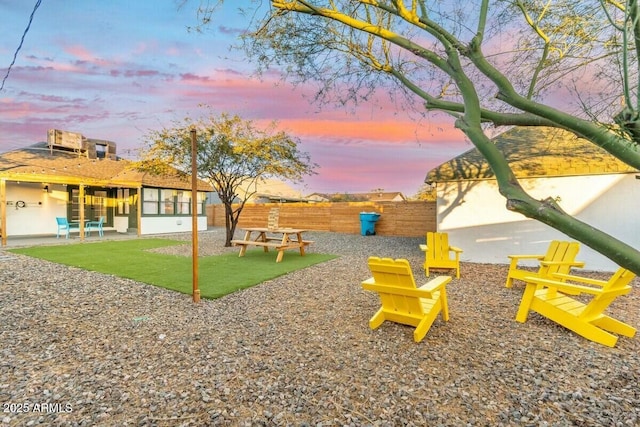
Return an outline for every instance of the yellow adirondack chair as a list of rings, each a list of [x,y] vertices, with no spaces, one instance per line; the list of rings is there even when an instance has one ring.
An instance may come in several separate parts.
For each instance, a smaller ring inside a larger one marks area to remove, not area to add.
[[[448,276],[439,276],[417,289],[409,262],[405,259],[397,259],[370,257],[368,261],[369,268],[374,277],[362,282],[363,289],[378,293],[382,306],[370,320],[369,325],[371,329],[377,329],[386,320],[416,327],[413,334],[415,342],[420,342],[426,335],[437,316],[441,312],[443,321],[448,321],[449,317],[446,290],[446,284],[453,280]]]
[[[456,278],[460,278],[460,262],[459,260],[462,249],[449,245],[447,233],[428,232],[426,236],[426,245],[421,244],[420,248],[425,254],[425,260],[424,267],[426,276],[429,276],[429,269],[456,269]]]
[[[526,286],[516,318],[518,322],[524,323],[527,318],[529,311],[534,311],[592,341],[611,347],[615,346],[618,338],[615,334],[631,337],[635,335],[636,329],[629,325],[605,315],[604,312],[617,297],[629,293],[632,289],[629,284],[636,274],[621,267],[608,281],[604,281],[565,274],[557,274],[553,276],[556,280],[548,279],[532,276],[525,278]],[[586,294],[594,296],[587,304],[567,296],[567,294]]]
[[[557,273],[562,274],[569,274],[572,267],[583,267],[585,262],[574,261],[580,249],[579,242],[559,241],[555,240],[550,243],[546,254],[542,255],[509,255],[510,260],[510,264],[505,286],[508,288],[512,287],[514,279],[524,281],[524,277],[531,276],[545,278]],[[528,259],[539,261],[539,268],[537,272],[533,272],[529,270],[518,269],[518,265],[519,261]]]

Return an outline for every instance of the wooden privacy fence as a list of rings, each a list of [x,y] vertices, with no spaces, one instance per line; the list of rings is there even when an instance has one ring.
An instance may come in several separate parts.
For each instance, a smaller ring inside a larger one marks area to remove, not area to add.
[[[360,212],[374,212],[382,214],[375,225],[376,235],[387,236],[412,237],[423,236],[429,231],[436,231],[436,203],[432,201],[408,201],[406,202],[358,202],[316,203],[277,203],[249,204],[245,205],[238,222],[238,227],[266,227],[269,210],[274,207],[279,207],[279,226],[314,230],[357,234],[361,233]],[[208,226],[225,226],[224,206],[220,204],[207,205]]]

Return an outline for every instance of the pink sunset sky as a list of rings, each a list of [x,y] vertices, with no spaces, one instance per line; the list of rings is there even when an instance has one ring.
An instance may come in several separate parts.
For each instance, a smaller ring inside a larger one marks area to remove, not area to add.
[[[303,94],[311,94],[310,88],[293,88],[274,77],[258,80],[240,53],[227,50],[247,25],[236,10],[243,1],[229,1],[215,17],[209,31],[201,34],[188,32],[186,27],[196,25],[195,0],[180,8],[177,0],[84,0],[79,2],[42,0],[0,96],[0,153],[46,140],[46,130],[53,128],[82,133],[85,137],[115,141],[120,156],[132,159],[150,130],[169,126],[187,116],[196,117],[204,110],[198,105],[207,104],[215,111],[230,113],[265,124],[276,119],[280,128],[301,141],[300,148],[310,154],[312,161],[318,164],[317,174],[294,186],[304,195],[316,192],[365,192],[379,188],[414,196],[430,169],[472,147],[446,116],[433,116],[418,122],[383,97],[377,104],[359,106],[356,111],[311,105]],[[3,36],[0,40],[0,73],[5,76],[37,0],[0,0]]]

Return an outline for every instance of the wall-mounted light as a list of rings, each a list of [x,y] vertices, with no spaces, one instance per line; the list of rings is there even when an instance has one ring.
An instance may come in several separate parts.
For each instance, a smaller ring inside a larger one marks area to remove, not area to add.
[[[47,186],[46,184],[43,188],[43,192],[47,192],[48,194],[49,188],[48,184]]]

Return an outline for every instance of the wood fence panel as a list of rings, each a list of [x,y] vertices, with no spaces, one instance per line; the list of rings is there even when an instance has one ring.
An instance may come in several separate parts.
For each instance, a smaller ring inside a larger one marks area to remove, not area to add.
[[[283,203],[249,204],[245,205],[238,222],[238,227],[266,227],[269,210],[274,207],[280,208],[279,225],[283,227],[302,228],[313,230],[357,234],[361,233],[360,212],[376,212],[382,214],[375,226],[376,235],[389,236],[416,237],[425,235],[429,231],[436,231],[436,202],[418,201],[409,202],[348,202],[326,203]],[[224,205],[207,205],[208,226],[225,226]]]
[[[281,225],[285,227],[300,228],[322,231],[328,231],[330,220],[330,204],[326,203],[316,203],[312,204],[306,203],[296,203],[294,204],[284,204],[280,205],[280,211]]]
[[[339,203],[333,203],[330,209],[331,214],[331,218],[329,231],[355,234],[360,233],[360,212],[380,212],[373,203],[359,202],[341,202]]]

